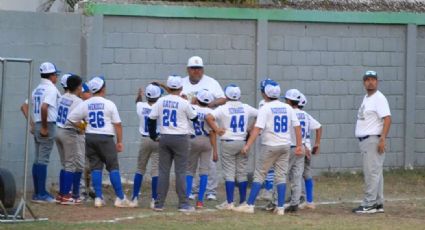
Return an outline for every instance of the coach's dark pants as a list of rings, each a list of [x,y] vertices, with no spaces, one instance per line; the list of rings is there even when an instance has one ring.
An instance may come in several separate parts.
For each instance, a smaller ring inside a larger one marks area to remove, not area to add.
[[[189,151],[189,140],[187,135],[161,135],[159,142],[159,167],[158,190],[158,199],[157,203],[160,207],[164,206],[164,205],[169,187],[170,175],[170,170],[174,159],[175,167],[176,187],[176,191],[178,196],[179,202],[179,208],[183,205],[188,203],[186,196],[186,183],[185,179],[186,175]]]

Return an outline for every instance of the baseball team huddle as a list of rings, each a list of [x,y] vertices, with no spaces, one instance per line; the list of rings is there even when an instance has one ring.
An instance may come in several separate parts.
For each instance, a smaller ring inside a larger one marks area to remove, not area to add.
[[[204,64],[201,57],[194,56],[188,59],[187,68],[188,76],[183,78],[175,75],[169,76],[165,84],[154,82],[139,90],[136,99],[136,110],[139,120],[140,146],[132,193],[128,198],[123,190],[119,168],[118,153],[124,151],[123,132],[119,112],[114,102],[105,98],[107,90],[106,80],[103,76],[94,77],[85,84],[80,76],[71,73],[62,75],[60,82],[64,90],[62,95],[55,86],[60,71],[50,61],[40,65],[41,83],[34,89],[31,99],[23,104],[21,110],[30,122],[35,144],[35,160],[32,166],[34,189],[33,202],[72,205],[81,204],[80,183],[84,171],[88,169],[94,192],[94,207],[101,207],[105,205],[102,189],[103,167],[109,172],[109,178],[116,196],[114,207],[139,207],[139,198],[144,177],[149,174],[151,178],[151,196],[150,209],[163,212],[170,182],[170,172],[174,162],[175,188],[178,198],[178,211],[191,212],[204,207],[204,199],[216,200],[216,190],[218,183],[216,164],[219,158],[225,182],[226,201],[215,207],[220,210],[229,210],[246,213],[254,213],[257,197],[270,201],[264,208],[278,215],[306,208],[315,209],[311,165],[312,156],[319,153],[322,130],[321,124],[303,109],[307,103],[307,97],[297,89],[289,89],[281,97],[281,87],[276,81],[266,78],[260,82],[261,101],[257,109],[241,101],[241,88],[234,84],[229,84],[223,89],[216,80],[204,74]],[[363,169],[365,176],[365,197],[361,205],[352,211],[356,213],[370,213],[383,212],[383,167],[385,143],[391,121],[388,103],[384,95],[377,90],[377,72],[367,71],[362,78],[367,92],[357,116],[356,136],[359,140],[364,164]],[[46,189],[47,166],[55,142],[57,147],[62,168],[59,174],[59,192],[55,198]],[[258,138],[261,150],[256,154],[253,180],[248,194],[248,159],[250,151]],[[239,193],[237,203],[234,195],[236,186]],[[196,200],[194,208],[188,200]],[[148,174],[147,169],[149,161],[151,166]],[[314,132],[314,143],[310,140]]]

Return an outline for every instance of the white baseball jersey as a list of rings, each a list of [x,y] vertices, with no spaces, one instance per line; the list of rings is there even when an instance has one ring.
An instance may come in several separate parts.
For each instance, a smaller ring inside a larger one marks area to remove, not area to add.
[[[211,114],[213,111],[213,110],[207,107],[202,107],[198,105],[193,105],[193,107],[196,111],[198,116],[198,121],[194,122],[192,122],[191,129],[191,133],[192,135],[201,136],[208,136],[209,132],[211,129],[205,121],[205,118],[207,114]]]
[[[149,132],[148,125],[147,126],[149,115],[152,109],[152,106],[147,103],[149,102],[137,102],[136,105],[136,111],[139,118],[139,130],[140,134],[145,136],[149,136]]]
[[[311,149],[311,131],[319,129],[322,125],[315,119],[309,114],[306,111],[308,122],[308,127],[306,129],[306,136],[305,145],[310,151]]]
[[[264,99],[260,101],[259,104],[258,108],[261,108],[266,102]]]
[[[57,116],[57,106],[58,100],[61,95],[55,86],[50,80],[42,78],[39,85],[36,87],[32,93],[32,101],[33,109],[32,113],[35,122],[41,122],[41,105],[44,103],[48,104],[48,113],[47,122],[56,122]]]
[[[73,125],[68,121],[67,120],[68,116],[83,100],[77,96],[73,94],[69,93],[65,93],[62,97],[60,97],[58,105],[58,110],[56,124],[58,127],[65,128],[73,128]]]
[[[383,118],[387,116],[391,116],[389,104],[386,98],[380,91],[376,91],[372,96],[365,95],[365,96],[361,105],[358,111],[356,127],[355,132],[355,137],[363,137],[369,135],[379,135],[382,133],[383,125]]]
[[[211,114],[216,120],[220,127],[225,128],[225,134],[219,138],[225,140],[245,140],[247,135],[247,130],[249,118],[257,117],[258,110],[248,105],[243,103],[239,101],[229,101],[225,104],[220,106],[215,109]]]
[[[95,134],[115,135],[115,129],[113,124],[121,123],[121,121],[116,105],[111,101],[103,97],[98,96],[94,96],[89,99],[80,103],[70,114],[68,120],[74,123],[79,121],[83,119],[89,122],[86,129],[86,133]]]
[[[255,126],[262,129],[261,139],[261,143],[268,146],[291,145],[291,137],[290,133],[293,128],[300,125],[300,123],[292,107],[278,100],[274,100],[266,103],[259,109],[257,119]]]
[[[306,112],[299,109],[300,108],[295,108],[294,110],[297,117],[300,123],[301,131],[302,143],[304,144],[307,138],[307,131],[309,126],[309,120]],[[296,138],[295,131],[294,129],[290,129],[291,139],[291,145],[294,146],[296,145]]]
[[[189,75],[182,79],[183,88],[182,93],[183,94],[185,94],[188,98],[191,102],[191,98],[195,97],[198,91],[204,89],[206,89],[212,93],[215,99],[220,98],[225,98],[225,95],[223,90],[218,82],[214,79],[206,75],[203,75],[200,81],[196,84],[192,84],[189,79]]]
[[[160,134],[189,134],[190,132],[191,121],[188,119],[193,119],[197,116],[196,112],[193,108],[188,101],[176,95],[169,95],[162,97],[152,106],[152,110],[148,117],[151,119],[157,119],[159,123],[159,127]]]

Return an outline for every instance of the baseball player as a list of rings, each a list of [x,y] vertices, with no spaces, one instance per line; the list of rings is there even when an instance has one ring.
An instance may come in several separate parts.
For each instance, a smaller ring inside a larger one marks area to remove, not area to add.
[[[109,174],[111,183],[117,197],[114,203],[114,207],[128,207],[129,203],[124,194],[122,187],[117,152],[123,152],[121,120],[116,106],[113,102],[105,98],[106,90],[105,81],[103,77],[95,77],[89,81],[88,85],[94,96],[79,104],[71,113],[67,119],[76,126],[83,120],[87,120],[88,124],[86,130],[86,154],[89,160],[93,185],[96,196],[94,206],[99,207],[104,206],[104,202],[102,192],[102,171],[105,164]],[[114,136],[116,136],[116,143],[114,143]]]
[[[198,121],[192,122],[191,130],[190,151],[188,167],[186,179],[187,188],[186,189],[186,194],[189,199],[190,193],[191,195],[193,180],[194,176],[198,167],[198,160],[199,162],[199,186],[198,199],[196,203],[196,208],[204,208],[204,196],[207,188],[208,180],[208,171],[211,159],[211,152],[213,155],[213,160],[215,163],[218,159],[216,140],[216,136],[215,132],[211,132],[210,127],[205,124],[205,117],[214,111],[207,106],[214,100],[213,94],[207,90],[201,90],[197,92],[196,98],[196,102],[193,106],[197,113]]]
[[[40,67],[41,80],[39,85],[33,90],[31,99],[32,107],[32,115],[34,122],[34,129],[33,127],[35,146],[35,160],[32,169],[34,188],[34,194],[32,198],[32,202],[43,203],[54,203],[55,199],[46,191],[47,166],[49,162],[50,155],[53,148],[55,138],[57,111],[57,104],[60,94],[58,90],[55,86],[58,74],[60,72],[55,65],[49,62],[43,62]],[[21,106],[28,108],[28,105]],[[27,118],[30,117],[27,112]],[[24,107],[23,112],[26,111]]]
[[[257,109],[241,102],[240,103],[241,92],[240,88],[234,84],[230,84],[225,89],[225,94],[228,100],[224,105],[218,107],[210,114],[206,118],[209,126],[220,136],[221,144],[221,162],[225,177],[226,197],[226,201],[216,207],[217,209],[224,210],[230,210],[234,208],[234,199],[233,197],[236,179],[239,190],[239,204],[244,203],[246,199],[247,183],[247,173],[248,155],[247,153],[241,154],[241,150],[246,143],[246,139],[249,129],[248,123],[250,119],[257,117]],[[215,123],[217,120],[218,126]]]
[[[60,189],[56,201],[61,204],[81,204],[81,201],[79,197],[79,190],[81,177],[84,166],[85,151],[84,150],[84,137],[79,129],[76,129],[71,123],[67,122],[67,116],[83,101],[77,96],[81,94],[82,84],[82,80],[79,76],[71,74],[65,74],[66,82],[62,81],[61,83],[64,88],[66,93],[59,99],[58,107],[58,111],[56,123],[57,127],[56,143],[61,161],[62,168],[59,177],[59,181]],[[70,194],[71,188],[72,186],[72,194]]]
[[[140,122],[139,131],[141,135],[141,142],[139,151],[138,162],[138,168],[135,174],[134,178],[133,193],[130,205],[132,207],[138,207],[138,202],[139,194],[143,180],[143,176],[145,175],[147,165],[149,160],[151,161],[151,189],[152,193],[151,200],[151,208],[154,208],[154,204],[157,197],[158,171],[159,152],[158,143],[154,141],[149,138],[148,121],[149,115],[152,109],[152,107],[160,97],[162,94],[162,89],[158,86],[153,84],[149,84],[145,90],[145,95],[147,99],[147,102],[142,102],[142,92],[139,91],[136,104],[136,111]]]
[[[304,161],[305,153],[304,146],[306,138],[306,127],[308,127],[307,121],[307,114],[303,111],[298,108],[298,105],[301,97],[301,93],[296,89],[291,89],[286,92],[285,97],[286,103],[292,107],[300,123],[301,131],[302,143],[303,145],[301,154],[296,154],[295,151],[296,143],[296,139],[295,132],[291,131],[291,148],[289,162],[289,168],[288,175],[291,186],[290,201],[289,205],[285,210],[285,212],[297,212],[302,188],[301,184],[302,176],[304,168]]]
[[[311,209],[315,209],[315,205],[313,201],[313,194],[314,186],[311,169],[311,159],[312,155],[316,155],[319,154],[321,137],[322,131],[322,127],[320,123],[309,114],[305,111],[307,120],[305,130],[305,143],[306,155],[304,160],[304,164],[303,177],[305,185],[305,193],[306,197],[302,201],[300,198],[300,203],[299,208],[302,209],[306,208]],[[299,102],[298,107],[301,110],[306,106],[307,102],[305,95],[301,93]],[[311,131],[315,131],[315,141],[312,149],[311,142]]]
[[[167,86],[169,95],[162,97],[154,104],[149,115],[148,126],[150,138],[155,141],[159,141],[159,167],[158,190],[158,198],[155,202],[154,211],[163,211],[164,205],[169,187],[170,170],[174,159],[176,183],[176,190],[179,201],[178,210],[181,212],[189,212],[194,211],[193,207],[189,205],[186,195],[186,181],[185,181],[189,151],[189,135],[190,125],[189,120],[193,121],[197,121],[197,114],[188,101],[184,99],[180,96],[182,89],[182,80],[180,76],[169,76],[167,80]],[[160,136],[157,132],[157,119],[159,124]]]
[[[383,165],[385,157],[385,148],[386,140],[391,124],[391,114],[388,102],[385,96],[378,89],[378,74],[374,71],[367,71],[363,77],[363,83],[367,92],[358,111],[357,120],[355,131],[355,136],[358,137],[360,150],[363,156],[363,168],[365,187],[363,200],[360,206],[352,210],[355,213],[363,214],[376,213],[383,213],[384,209],[383,204],[384,200],[383,189],[384,184],[383,175]]]
[[[60,83],[64,90],[64,93],[67,93],[68,91],[67,84],[67,80],[69,77],[73,75],[74,74],[69,73],[65,73],[67,74],[62,75],[60,82]]]
[[[265,177],[269,169],[274,165],[275,173],[275,180],[278,198],[278,205],[274,212],[278,215],[284,215],[284,204],[286,185],[286,177],[288,169],[288,164],[291,142],[290,133],[292,129],[296,134],[296,145],[295,152],[302,155],[302,143],[300,123],[293,109],[288,105],[278,100],[280,93],[280,86],[274,82],[266,85],[262,95],[266,103],[259,109],[257,119],[254,127],[247,142],[241,151],[243,154],[247,154],[250,147],[261,132],[261,153],[259,161],[256,165],[254,175],[254,181],[252,185],[249,197],[247,202],[233,209],[234,211],[248,213],[254,213],[255,201],[260,190]]]

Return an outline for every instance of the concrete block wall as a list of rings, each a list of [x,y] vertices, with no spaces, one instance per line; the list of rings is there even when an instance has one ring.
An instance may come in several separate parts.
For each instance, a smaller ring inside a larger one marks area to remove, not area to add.
[[[34,74],[31,88],[36,87],[40,80],[39,70],[39,66],[42,62],[49,61],[54,62],[61,71],[68,72],[80,73],[81,67],[81,51],[80,47],[81,31],[81,15],[75,14],[45,14],[22,12],[0,11],[0,57],[28,58],[34,60]],[[7,75],[2,83],[4,86],[4,92],[1,92],[3,99],[3,120],[1,125],[2,141],[0,160],[0,166],[11,170],[20,188],[23,180],[25,131],[26,123],[24,118],[21,114],[20,109],[21,105],[27,97],[28,81],[29,68],[27,64],[19,63],[9,63],[7,66]],[[60,166],[58,155],[55,147],[50,159],[48,183],[57,183],[57,177]],[[30,146],[29,163],[32,164],[34,157],[33,141],[31,140]],[[30,179],[29,184],[32,189],[32,183]],[[60,88],[59,81],[56,86]]]
[[[418,27],[417,36],[417,66],[416,70],[417,75],[416,80],[417,81],[416,88],[416,123],[415,128],[416,133],[415,148],[416,157],[415,166],[423,166],[425,163],[425,101],[425,27],[421,26],[422,27]]]
[[[189,57],[196,55],[201,56],[204,61],[206,74],[218,80],[223,88],[230,83],[236,83],[242,88],[242,97],[245,102],[255,106],[255,31],[256,25],[254,21],[239,21],[221,20],[217,21],[203,20],[193,20],[157,19],[138,17],[114,17],[108,16],[103,18],[103,43],[101,59],[102,65],[102,73],[106,76],[108,88],[108,97],[116,103],[123,121],[124,129],[124,139],[126,150],[120,156],[120,166],[125,177],[132,179],[133,175],[136,170],[136,162],[139,147],[138,120],[135,111],[134,99],[139,87],[144,87],[150,82],[155,80],[165,82],[169,75],[176,74],[186,77],[186,64]]]
[[[308,99],[306,110],[323,124],[323,136],[320,155],[314,158],[313,166],[317,171],[328,170],[353,169],[361,167],[362,163],[361,156],[358,151],[358,142],[354,137],[354,133],[357,111],[365,93],[362,83],[362,77],[365,71],[369,69],[376,70],[380,78],[379,89],[388,97],[393,117],[393,122],[388,143],[389,149],[385,162],[386,166],[401,166],[403,162],[403,142],[404,102],[405,60],[404,56],[405,48],[405,26],[383,26],[368,25],[292,23],[269,22],[268,57],[268,75],[272,78],[280,81],[283,91],[292,88],[296,88],[305,93]]]

